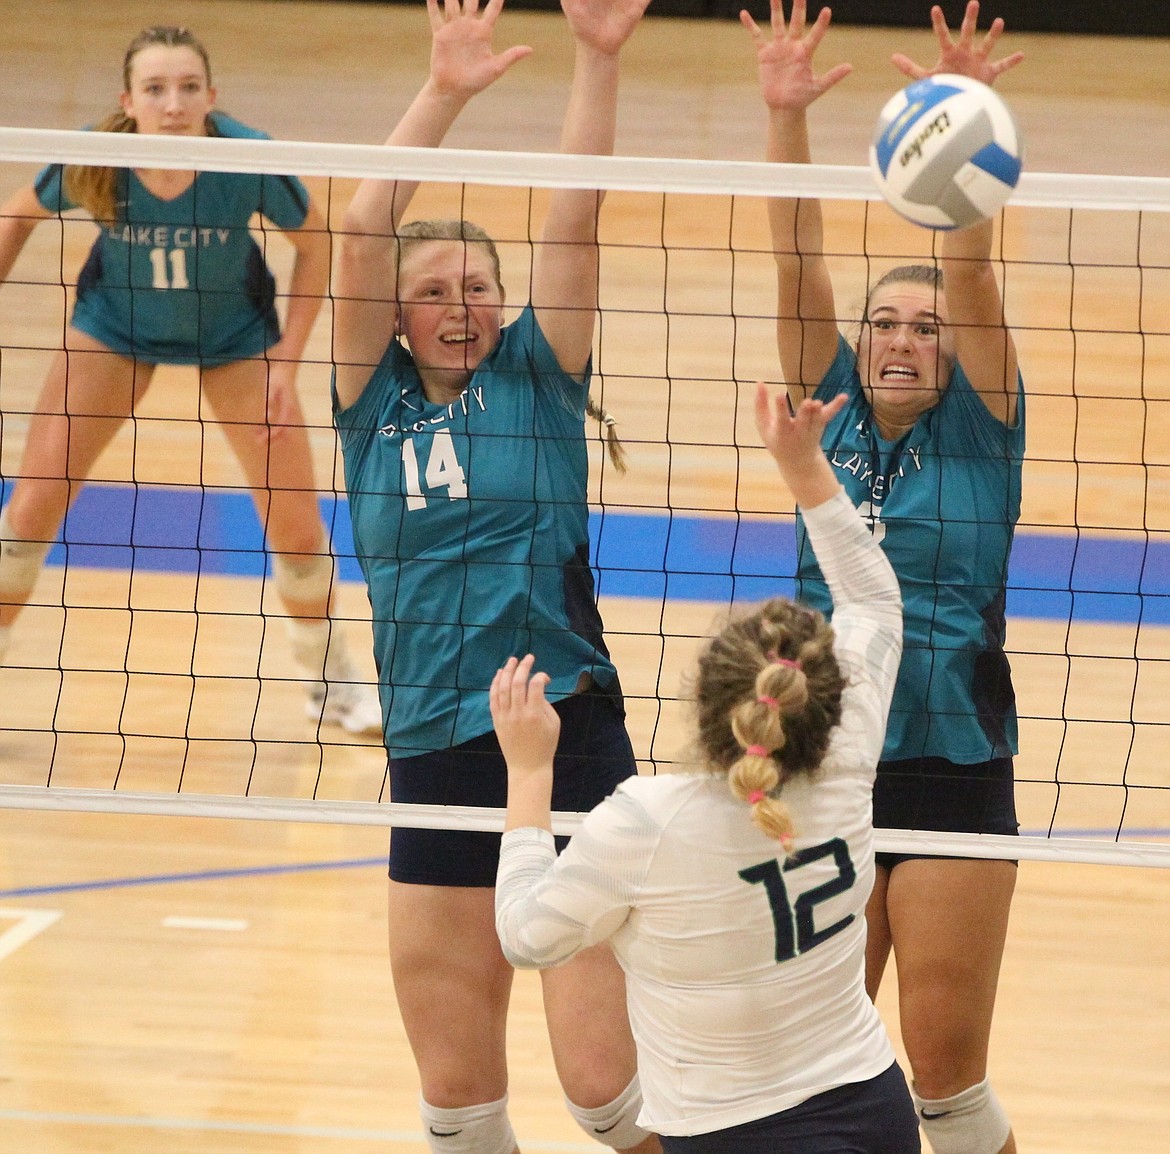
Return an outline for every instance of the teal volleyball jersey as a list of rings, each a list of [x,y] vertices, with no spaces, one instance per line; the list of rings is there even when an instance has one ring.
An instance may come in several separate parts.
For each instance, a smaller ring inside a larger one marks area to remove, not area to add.
[[[557,700],[573,693],[583,672],[605,688],[617,678],[605,647],[589,561],[587,486],[588,464],[583,425],[588,386],[562,372],[529,307],[502,332],[499,344],[477,369],[463,395],[449,406],[428,402],[410,352],[394,339],[356,404],[335,414],[342,445],[356,552],[368,585],[388,750],[399,758],[458,745],[493,729],[487,700],[491,678],[508,657],[535,653],[536,667],[550,674],[549,699]]]
[[[199,172],[190,188],[172,200],[161,199],[149,192],[131,169],[118,170],[118,220],[103,224],[79,276],[72,325],[121,354],[154,363],[218,365],[258,355],[279,339],[274,280],[248,225],[256,213],[286,231],[299,228],[305,220],[310,200],[303,184],[295,177],[236,173]],[[35,187],[40,203],[54,214],[77,207],[64,195],[61,165],[50,165],[37,176]],[[221,136],[265,139],[266,135],[220,113],[211,114],[216,130]]]
[[[883,760],[935,756],[968,765],[1013,754],[1017,748],[1017,722],[1010,670],[1004,651],[1006,586],[1009,554],[1019,513],[1024,442],[1024,397],[1021,383],[1017,424],[1008,428],[987,410],[958,364],[938,404],[920,416],[913,429],[895,444],[879,437],[860,380],[854,350],[841,338],[834,362],[814,395],[825,402],[844,391],[850,401],[825,430],[824,446],[839,481],[870,524],[898,577],[904,605],[904,648],[883,750]],[[828,593],[798,517],[798,597],[827,614],[831,608]]]

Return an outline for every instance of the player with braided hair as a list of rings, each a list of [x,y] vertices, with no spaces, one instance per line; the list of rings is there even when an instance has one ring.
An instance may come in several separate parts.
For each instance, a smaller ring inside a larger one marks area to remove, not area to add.
[[[901,595],[892,568],[836,479],[819,443],[845,401],[805,400],[794,414],[760,385],[757,400],[758,428],[799,505],[832,595],[835,620],[780,598],[728,620],[700,658],[693,686],[701,770],[629,779],[594,809],[558,858],[549,823],[554,756],[560,725],[532,656],[508,661],[492,682],[491,712],[508,766],[508,807],[496,891],[496,925],[506,955],[516,966],[552,967],[607,939],[625,971],[644,1102],[640,1123],[661,1135],[665,1154],[768,1154],[797,1148],[806,1154],[912,1154],[921,1148],[911,1096],[864,983],[865,905],[874,881],[872,787],[902,646]]]

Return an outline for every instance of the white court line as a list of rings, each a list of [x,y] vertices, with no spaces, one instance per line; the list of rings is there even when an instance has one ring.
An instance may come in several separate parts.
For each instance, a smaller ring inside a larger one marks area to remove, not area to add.
[[[255,1123],[157,1117],[134,1117],[111,1115],[95,1115],[13,1110],[0,1110],[0,1120],[45,1123],[51,1124],[236,1133],[357,1141],[415,1143],[421,1147],[426,1145],[423,1134],[419,1131],[362,1129],[337,1127],[267,1125]],[[575,1143],[524,1139],[525,1149],[546,1151],[556,1154],[597,1154],[597,1144]]]
[[[245,931],[249,926],[249,922],[245,919],[204,917],[172,915],[163,918],[161,923],[164,928],[172,929],[203,930],[233,932]]]
[[[7,957],[62,917],[63,911],[46,909],[0,908],[0,920],[13,920],[16,924],[0,933],[0,959]]]

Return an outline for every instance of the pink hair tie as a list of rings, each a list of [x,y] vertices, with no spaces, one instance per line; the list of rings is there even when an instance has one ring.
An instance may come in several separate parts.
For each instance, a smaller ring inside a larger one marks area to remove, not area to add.
[[[767,796],[766,792],[760,789],[756,789],[750,792],[747,799],[752,806],[756,805]]]
[[[778,664],[784,667],[801,670],[802,666],[799,660],[792,660],[779,656],[778,652],[774,649],[766,652],[765,655],[769,662],[773,664]]]
[[[771,756],[771,751],[759,744],[752,744],[747,747],[745,752],[748,755],[764,758]]]
[[[766,705],[774,709],[779,709],[779,703],[777,699],[771,696],[765,695],[759,695],[756,699],[758,703]]]

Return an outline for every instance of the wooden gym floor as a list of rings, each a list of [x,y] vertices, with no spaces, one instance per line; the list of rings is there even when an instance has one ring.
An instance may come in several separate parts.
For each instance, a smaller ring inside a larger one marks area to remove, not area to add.
[[[206,1154],[424,1149],[415,1111],[416,1076],[394,1007],[384,943],[383,828],[0,810],[0,1148],[11,1151]],[[193,689],[170,654],[193,649],[173,613],[195,596],[189,576],[49,569],[14,638],[10,669],[0,671],[0,782],[69,785],[106,785],[121,766],[120,788],[194,791],[252,790],[277,796],[377,797],[383,761],[376,745],[316,738],[303,718],[279,629],[261,639],[257,581],[215,576],[200,584],[199,670],[214,674]],[[607,203],[602,382],[635,456],[629,476],[594,482],[607,507],[779,513],[789,508],[754,442],[743,384],[776,374],[770,321],[771,279],[759,206],[670,201],[616,195]],[[1041,538],[1078,523],[1098,539],[1170,534],[1170,288],[1165,217],[1096,213],[1068,214],[1011,211],[1003,239],[1030,403],[1024,526]],[[1025,1151],[1076,1154],[1162,1152],[1170,1116],[1170,875],[1165,870],[1023,863],[993,1041],[992,1073]],[[426,17],[414,6],[230,2],[89,4],[63,0],[6,12],[0,48],[0,124],[71,129],[98,118],[115,99],[124,44],[147,23],[188,23],[210,47],[222,107],[283,139],[381,141],[425,75]],[[1016,618],[1009,633],[1024,720],[1021,807],[1025,827],[1041,829],[1054,810],[1063,832],[1124,826],[1152,837],[1170,827],[1163,737],[1170,694],[1170,628]],[[1023,125],[1029,169],[1163,176],[1170,168],[1170,46],[1165,41],[1016,36],[1030,59],[1001,85]],[[648,20],[626,52],[620,153],[757,160],[763,127],[746,39],[737,25]],[[72,277],[91,234],[84,225],[39,228],[14,274],[0,294],[2,474],[16,471],[28,411],[62,321],[59,268]],[[603,610],[632,703],[631,726],[641,755],[669,762],[681,743],[677,682],[718,604],[606,598]],[[538,52],[469,109],[450,142],[463,147],[554,149],[570,55],[559,17],[505,13],[498,43],[531,42]],[[98,468],[103,481],[234,486],[239,477],[216,435],[198,437],[192,376],[164,369],[140,412],[139,437],[120,436]],[[895,48],[932,60],[928,34],[837,28],[822,50],[822,65],[852,58],[857,73],[816,108],[817,160],[861,164],[875,114],[899,80],[886,61]],[[535,978],[518,976],[511,1039],[513,1121],[526,1151],[592,1150],[564,1113],[543,1034]],[[301,380],[319,477],[338,476],[327,402],[328,318],[321,318]],[[503,236],[522,236],[528,222],[511,194],[475,189],[470,211]],[[923,249],[925,234],[874,221],[865,242],[877,257]],[[342,600],[355,645],[369,669],[364,592],[347,584]],[[843,254],[860,248],[857,210],[833,208],[829,218]],[[842,302],[861,299],[865,269],[841,257]],[[729,229],[736,239],[735,326],[726,317]],[[505,245],[506,281],[523,285],[525,248]],[[122,713],[124,733],[197,733],[202,740],[121,737],[110,718]],[[315,187],[336,218],[352,186]],[[128,651],[139,667],[171,671],[148,681],[118,673]],[[670,311],[697,313],[690,323],[668,325],[660,307],[665,277]],[[259,651],[264,682],[232,682]],[[5,165],[1,195],[33,174]],[[446,212],[451,198],[429,190],[419,204]],[[646,253],[661,229],[672,259]],[[891,980],[880,1003],[896,1034]],[[661,634],[646,635],[647,607],[662,617]],[[660,315],[625,315],[655,298]]]

